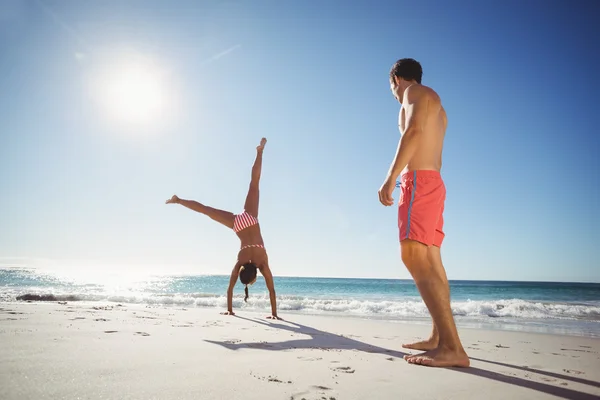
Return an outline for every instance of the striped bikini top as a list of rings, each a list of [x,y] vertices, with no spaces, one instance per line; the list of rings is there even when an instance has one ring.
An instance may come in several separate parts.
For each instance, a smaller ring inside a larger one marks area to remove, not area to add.
[[[258,224],[258,219],[245,211],[243,213],[235,215],[233,230],[237,233],[251,226]]]

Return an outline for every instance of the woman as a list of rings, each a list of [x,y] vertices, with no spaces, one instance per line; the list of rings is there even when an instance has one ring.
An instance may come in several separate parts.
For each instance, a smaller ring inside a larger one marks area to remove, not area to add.
[[[244,207],[244,212],[237,214],[209,207],[195,201],[179,199],[175,194],[171,199],[167,200],[165,204],[180,204],[190,209],[206,215],[212,219],[234,230],[241,241],[241,248],[238,254],[238,259],[231,273],[227,296],[227,311],[221,314],[228,315],[235,315],[232,310],[233,291],[238,275],[241,283],[245,285],[245,302],[249,298],[248,285],[252,285],[256,280],[258,269],[265,279],[266,285],[269,291],[272,314],[268,319],[282,319],[277,316],[276,297],[272,275],[268,262],[268,257],[264,245],[258,221],[259,195],[259,184],[262,166],[262,156],[267,139],[263,138],[257,148],[257,154],[252,170],[251,180]]]

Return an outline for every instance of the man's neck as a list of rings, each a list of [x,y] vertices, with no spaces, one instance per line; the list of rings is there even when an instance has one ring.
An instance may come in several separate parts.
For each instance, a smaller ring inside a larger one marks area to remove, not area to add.
[[[398,81],[397,82],[397,97],[400,104],[403,104],[405,95],[408,88],[416,84],[417,84],[417,82],[413,80],[414,81],[408,81],[400,80]]]
[[[417,82],[413,81],[409,81],[411,82],[407,82],[405,85],[401,86],[402,90],[402,98],[404,99],[406,92],[410,87],[417,84]]]

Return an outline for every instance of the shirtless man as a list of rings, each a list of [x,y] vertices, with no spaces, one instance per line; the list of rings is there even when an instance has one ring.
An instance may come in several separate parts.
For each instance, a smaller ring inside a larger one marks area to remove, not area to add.
[[[422,67],[416,60],[406,58],[396,61],[390,72],[390,82],[392,94],[402,104],[399,116],[399,127],[401,135],[396,154],[385,180],[379,191],[379,201],[387,207],[395,204],[392,196],[398,176],[401,175],[401,192],[399,201],[398,218],[402,260],[415,282],[433,320],[433,329],[430,339],[402,346],[408,348],[427,351],[418,355],[404,356],[409,363],[438,367],[469,367],[470,361],[460,341],[451,311],[449,286],[441,258],[440,248],[444,238],[443,227],[443,214],[446,191],[440,172],[442,164],[442,151],[447,122],[447,117],[438,94],[431,88],[421,85]]]

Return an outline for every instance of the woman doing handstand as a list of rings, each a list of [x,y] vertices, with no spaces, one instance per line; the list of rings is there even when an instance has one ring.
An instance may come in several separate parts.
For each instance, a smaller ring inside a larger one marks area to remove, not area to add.
[[[251,180],[243,211],[242,213],[236,214],[207,206],[192,200],[181,199],[175,195],[170,199],[165,204],[180,204],[190,209],[203,214],[235,231],[241,242],[241,248],[238,253],[237,261],[231,273],[227,295],[227,311],[221,314],[234,315],[232,308],[233,289],[239,275],[240,282],[245,285],[245,302],[248,298],[248,286],[253,284],[256,280],[258,269],[264,277],[269,293],[272,313],[269,319],[282,319],[277,316],[276,297],[272,274],[269,267],[268,258],[264,244],[258,220],[259,198],[259,183],[261,175],[263,151],[267,140],[263,138],[257,148],[257,155],[252,169]]]

